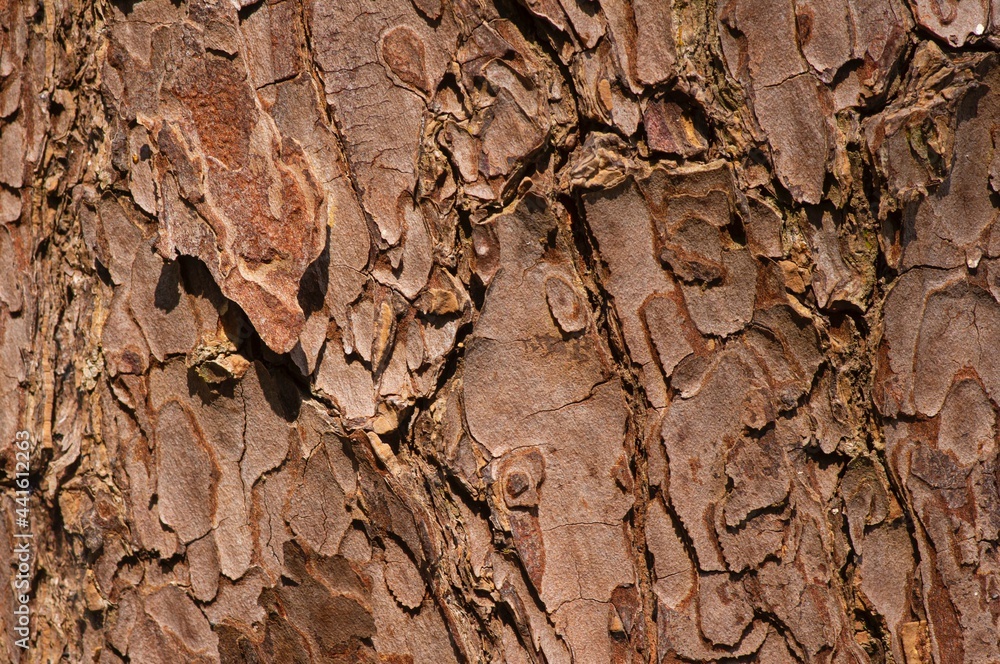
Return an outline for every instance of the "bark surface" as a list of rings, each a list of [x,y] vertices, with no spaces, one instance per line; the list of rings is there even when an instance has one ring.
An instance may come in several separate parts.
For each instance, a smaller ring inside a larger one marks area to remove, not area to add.
[[[0,459],[3,465],[0,552],[15,560],[15,430],[32,432],[33,627],[30,650],[14,645],[12,611],[0,610],[1,660],[95,662],[649,663],[694,662],[965,664],[1000,662],[1000,476],[997,423],[1000,383],[1000,7],[994,0],[286,0],[0,0]],[[0,606],[13,607],[13,566],[0,564]]]

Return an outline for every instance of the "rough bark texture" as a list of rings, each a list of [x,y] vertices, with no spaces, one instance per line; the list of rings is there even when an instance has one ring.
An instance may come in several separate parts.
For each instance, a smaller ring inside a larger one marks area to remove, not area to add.
[[[1000,3],[984,0],[270,0],[0,1],[0,455],[4,466],[0,551],[12,551],[14,431],[33,432],[34,627],[28,652],[13,645],[11,611],[0,611],[4,660],[149,664],[176,662],[765,662],[983,663],[1000,661],[1000,506],[997,415],[1000,382]],[[0,565],[0,607],[12,606],[11,569]]]

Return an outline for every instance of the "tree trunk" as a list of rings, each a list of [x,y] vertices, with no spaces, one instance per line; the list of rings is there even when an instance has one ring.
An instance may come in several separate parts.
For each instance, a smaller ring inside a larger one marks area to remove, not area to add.
[[[981,0],[523,0],[144,0],[0,0],[0,442],[4,517],[0,519],[2,660],[28,662],[466,662],[555,663],[760,661],[976,664],[1000,661],[1000,478],[997,459],[1000,347],[1000,134],[1000,6]],[[30,608],[30,637],[17,635],[25,602]]]

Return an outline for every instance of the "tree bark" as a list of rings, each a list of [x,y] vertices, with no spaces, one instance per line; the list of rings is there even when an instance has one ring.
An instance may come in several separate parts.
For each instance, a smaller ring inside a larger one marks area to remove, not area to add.
[[[0,446],[3,516],[0,520],[2,660],[25,662],[512,662],[974,663],[1000,662],[1000,501],[996,419],[1000,393],[1000,152],[1000,5],[982,0],[353,0],[0,1]],[[30,639],[18,645],[18,548],[30,530]],[[19,430],[30,435],[30,523],[20,522],[18,495]]]

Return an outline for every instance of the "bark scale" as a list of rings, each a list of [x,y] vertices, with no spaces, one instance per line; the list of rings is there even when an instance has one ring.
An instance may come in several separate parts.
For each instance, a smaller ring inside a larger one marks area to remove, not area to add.
[[[1000,661],[1000,509],[996,418],[1000,392],[1000,256],[997,126],[1000,122],[1000,8],[993,3],[884,0],[463,0],[0,2],[0,455],[4,467],[0,551],[16,549],[16,431],[32,433],[32,634],[27,651],[15,644],[16,615],[0,611],[7,661],[156,662],[814,662],[977,663]],[[0,567],[0,604],[15,606],[16,565]]]

